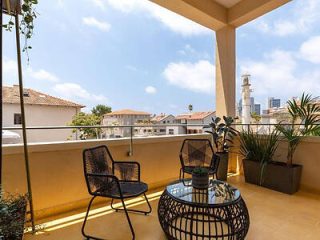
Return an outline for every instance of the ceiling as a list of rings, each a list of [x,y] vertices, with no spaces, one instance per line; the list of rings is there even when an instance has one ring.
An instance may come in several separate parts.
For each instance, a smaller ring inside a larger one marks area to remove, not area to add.
[[[229,8],[233,6],[242,0],[214,0],[214,1],[227,8]]]

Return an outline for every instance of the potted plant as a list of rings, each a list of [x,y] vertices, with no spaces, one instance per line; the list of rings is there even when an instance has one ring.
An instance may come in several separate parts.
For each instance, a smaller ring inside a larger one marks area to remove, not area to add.
[[[287,102],[288,106],[288,111],[291,117],[289,124],[278,124],[276,127],[278,131],[282,134],[282,138],[287,141],[288,145],[287,156],[286,163],[278,163],[279,167],[277,169],[273,169],[274,173],[277,177],[268,183],[268,187],[272,188],[276,188],[283,192],[291,194],[299,190],[300,182],[302,171],[302,165],[294,164],[293,161],[294,154],[303,137],[313,135],[319,132],[319,125],[315,125],[320,121],[318,114],[320,111],[320,107],[315,102],[311,95],[303,93],[301,98],[298,102],[296,99],[290,100]]]
[[[212,135],[212,139],[216,149],[216,153],[220,158],[219,166],[218,169],[217,173],[217,177],[219,180],[226,181],[227,179],[228,167],[228,160],[229,156],[228,152],[230,147],[233,142],[233,138],[238,134],[237,130],[232,127],[233,121],[234,121],[232,117],[229,117],[223,116],[223,121],[225,122],[220,122],[222,118],[216,117],[217,118],[212,118],[212,122],[208,125],[203,128],[210,128],[210,131],[204,131],[211,134]]]
[[[245,178],[246,182],[257,184],[278,191],[289,194],[293,194],[299,190],[301,176],[302,170],[302,166],[297,164],[293,164],[293,156],[303,136],[306,136],[316,134],[319,130],[319,126],[314,124],[320,120],[317,114],[320,112],[320,107],[312,101],[315,100],[309,95],[303,94],[300,100],[298,101],[294,99],[287,102],[288,106],[288,111],[290,115],[289,123],[279,123],[270,135],[261,135],[250,130],[247,132],[240,133],[240,153],[244,158],[243,162]],[[282,138],[288,142],[287,162],[273,161],[273,157],[278,145],[279,138]]]
[[[258,185],[263,185],[265,178],[266,174],[266,170],[268,166],[272,161],[273,157],[278,146],[279,133],[276,129],[270,133],[265,135],[256,133],[249,129],[248,131],[243,131],[239,133],[240,139],[240,154],[244,157],[243,161],[243,165],[245,180],[246,182]]]
[[[209,184],[209,177],[208,170],[207,168],[197,167],[193,169],[192,176],[192,186],[195,188],[200,189],[204,189],[208,188]]]
[[[0,239],[15,239],[17,240],[22,239],[24,230],[25,216],[26,210],[27,200],[26,196],[22,195],[11,195],[1,194],[0,203]]]
[[[16,14],[20,14],[21,16],[21,20],[19,23],[19,27],[20,35],[21,33],[24,37],[24,45],[22,51],[26,53],[28,62],[29,62],[29,56],[28,51],[33,48],[30,46],[29,41],[32,37],[34,32],[34,21],[37,17],[38,13],[36,12],[35,7],[38,3],[38,0],[23,0],[23,4],[21,0],[9,0],[7,1],[3,0],[3,6],[4,12],[11,16],[8,22],[2,25],[3,28],[8,31],[12,31],[12,29],[15,24],[12,18],[12,16]],[[8,5],[6,4],[9,3]]]

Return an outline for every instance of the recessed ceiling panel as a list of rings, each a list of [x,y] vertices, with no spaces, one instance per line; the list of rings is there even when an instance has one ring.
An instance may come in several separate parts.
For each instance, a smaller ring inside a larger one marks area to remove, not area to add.
[[[242,0],[214,0],[214,1],[227,8],[229,8],[233,6]]]

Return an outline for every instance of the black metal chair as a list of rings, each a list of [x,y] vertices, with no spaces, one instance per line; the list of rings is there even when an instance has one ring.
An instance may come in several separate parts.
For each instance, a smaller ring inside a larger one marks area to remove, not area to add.
[[[181,167],[180,171],[179,180],[184,179],[184,173],[192,174],[194,168],[198,167],[207,168],[210,175],[217,178],[217,172],[219,164],[220,158],[214,152],[211,142],[207,139],[184,139],[180,152],[180,157]]]
[[[145,193],[148,191],[148,185],[140,181],[140,166],[138,162],[122,162],[114,161],[107,147],[105,145],[83,150],[83,157],[84,173],[89,194],[93,196],[89,203],[84,221],[82,227],[82,235],[88,239],[101,239],[85,234],[85,227],[92,203],[96,197],[106,197],[112,199],[111,204],[112,209],[117,211],[122,210],[125,212],[127,220],[129,224],[132,235],[132,239],[135,239],[135,234],[129,217],[128,212],[133,212],[142,213],[146,215],[151,213],[152,209]],[[142,193],[149,207],[149,211],[144,211],[129,209],[127,209],[123,199],[136,197],[142,195]],[[114,208],[113,203],[113,199],[120,199],[122,203],[123,208]]]

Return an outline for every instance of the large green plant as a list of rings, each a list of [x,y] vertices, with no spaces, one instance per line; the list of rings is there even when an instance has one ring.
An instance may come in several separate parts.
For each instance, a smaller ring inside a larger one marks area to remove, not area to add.
[[[273,157],[278,146],[279,132],[275,129],[269,134],[260,134],[256,132],[252,132],[254,131],[250,129],[247,131],[243,131],[239,133],[240,141],[240,154],[246,159],[253,161],[259,162],[261,171],[260,174],[260,186],[262,183],[264,170],[266,165],[273,160]]]
[[[279,134],[278,130],[274,130],[269,134],[260,134],[256,132],[252,132],[254,131],[250,129],[247,131],[243,131],[239,133],[240,141],[240,154],[246,159],[263,163],[267,163],[272,161],[275,152],[278,146]]]
[[[287,140],[288,144],[287,159],[287,165],[290,166],[293,164],[293,157],[296,150],[303,136],[319,135],[317,134],[320,133],[320,126],[316,124],[319,123],[319,119],[320,107],[314,100],[310,94],[303,93],[301,98],[298,102],[296,99],[290,100],[287,102],[288,106],[288,111],[291,118],[289,124],[284,124],[281,121],[276,127],[277,130],[282,133],[283,137]]]
[[[0,239],[21,239],[23,234],[25,218],[25,214],[27,201],[27,196],[21,195],[10,195],[1,193],[0,198]]]
[[[224,116],[223,117],[224,122],[220,122],[221,118],[220,117],[212,118],[212,122],[208,125],[204,126],[205,129],[210,128],[210,131],[204,131],[211,134],[218,153],[226,153],[230,147],[233,143],[233,139],[238,133],[238,131],[232,127],[233,121],[234,121],[232,117],[228,117]]]

